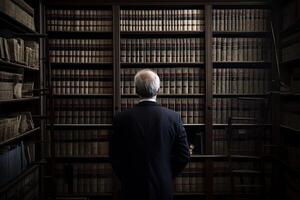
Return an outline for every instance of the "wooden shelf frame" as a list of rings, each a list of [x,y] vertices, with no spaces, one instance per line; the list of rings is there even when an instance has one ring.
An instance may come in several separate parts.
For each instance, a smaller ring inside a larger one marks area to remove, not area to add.
[[[24,140],[24,138],[29,137],[30,137],[36,133],[36,132],[40,130],[40,127],[36,127],[38,128],[35,128],[31,130],[29,130],[16,136],[4,141],[0,142],[0,147],[3,146],[12,144],[17,143],[20,141]]]
[[[227,160],[229,156],[223,155],[212,155],[212,132],[214,128],[225,128],[226,124],[213,124],[212,119],[212,99],[216,96],[255,96],[264,97],[268,95],[264,94],[212,94],[212,74],[213,68],[223,67],[230,68],[238,67],[263,68],[272,67],[272,62],[212,62],[212,41],[209,39],[215,36],[246,37],[269,37],[269,32],[216,32],[212,30],[212,10],[217,7],[232,8],[246,8],[249,6],[255,8],[263,8],[268,7],[266,3],[261,1],[253,2],[242,2],[238,1],[228,2],[202,1],[204,2],[173,2],[175,3],[165,2],[158,3],[152,2],[122,2],[114,4],[106,3],[98,3],[88,0],[84,2],[77,2],[76,5],[87,5],[102,4],[106,6],[111,6],[115,20],[113,22],[113,31],[112,35],[113,41],[113,63],[106,64],[107,68],[113,66],[113,88],[114,92],[113,97],[113,109],[114,113],[120,111],[121,107],[121,98],[126,97],[138,97],[133,94],[121,94],[120,87],[120,71],[124,68],[149,68],[180,67],[190,67],[201,68],[205,70],[205,92],[202,94],[161,94],[160,97],[182,97],[205,98],[205,122],[202,124],[185,124],[186,127],[194,127],[198,130],[200,128],[205,130],[205,155],[196,155],[191,157],[191,161],[200,162],[204,162],[205,166],[205,193],[200,195],[205,195],[208,200],[213,200],[215,195],[223,195],[213,193],[213,174],[210,170],[215,160]],[[205,41],[205,62],[197,63],[120,63],[120,42],[121,38],[140,37],[149,37],[153,38],[160,37],[169,37],[204,37]],[[159,31],[155,32],[151,31],[147,32],[137,31],[132,32],[120,31],[120,11],[123,7],[142,8],[148,5],[158,9],[162,6],[165,8],[172,7],[181,8],[182,6],[195,7],[204,9],[205,17],[205,30],[202,32],[181,32]],[[82,67],[87,64],[67,64],[51,63],[52,67]],[[68,5],[72,5],[71,0],[67,0],[62,2],[56,0],[47,3],[53,6],[61,4]],[[241,160],[252,160],[256,158],[244,156],[232,156],[232,159]],[[73,161],[80,158],[74,158],[56,157],[59,161],[63,163],[73,159]],[[72,125],[65,125],[51,124],[56,128],[72,128]],[[91,159],[81,158],[87,162],[98,159],[92,157]],[[50,33],[55,37],[58,33]],[[80,125],[76,125],[74,127],[80,127]],[[191,193],[190,195],[199,195]]]

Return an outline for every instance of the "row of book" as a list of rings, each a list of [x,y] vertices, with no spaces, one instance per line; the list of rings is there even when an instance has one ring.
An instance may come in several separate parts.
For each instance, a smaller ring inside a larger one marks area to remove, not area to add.
[[[58,98],[54,100],[54,109],[55,123],[62,124],[108,124],[112,122],[112,113],[113,115],[112,106],[112,100],[103,98],[99,99],[93,98]]]
[[[78,155],[85,155],[89,154],[84,152],[93,152],[90,150],[92,146],[87,146],[83,148],[79,148],[78,146],[79,144],[84,145],[83,143],[87,142],[91,142],[108,141],[109,135],[110,135],[110,131],[106,129],[69,129],[67,130],[56,130],[53,132],[52,139],[54,141],[55,145],[59,145],[54,149],[58,149],[56,151],[56,155],[72,155],[70,154]],[[50,156],[50,143],[48,143],[48,150],[47,155]],[[47,137],[47,138],[50,142],[51,139],[50,134],[52,133],[48,132]],[[98,145],[99,144],[95,144],[97,145],[95,149],[97,149]],[[63,153],[65,152],[70,152],[68,153]],[[58,147],[62,147],[63,148],[58,148]]]
[[[52,69],[52,88],[53,94],[67,94],[65,95],[72,94],[113,94],[113,85],[112,70],[106,69]]]
[[[205,74],[204,69],[188,67],[181,68],[180,67],[176,68],[150,68],[157,73],[160,78],[160,87],[159,94],[197,94],[204,93],[205,89],[205,80],[204,82]],[[142,68],[121,68],[121,94],[135,94],[134,75]]]
[[[168,108],[177,112],[180,113],[182,120],[184,124],[195,124],[204,123],[204,100],[206,99],[200,98],[158,98],[157,101],[160,104],[164,107]],[[131,108],[138,103],[139,99],[137,98],[122,98],[121,101],[121,110],[127,110],[125,109]]]
[[[281,56],[283,62],[296,61],[294,60],[300,59],[300,54],[298,50],[300,47],[300,42],[298,39],[300,36],[300,32],[299,32],[283,39],[282,42],[282,43],[287,44],[282,47]]]
[[[236,194],[251,195],[257,195],[259,186],[262,185],[260,173],[242,173],[235,175],[231,176],[231,170],[239,170],[247,172],[248,171],[254,171],[252,172],[258,171],[258,172],[262,170],[260,162],[255,161],[248,159],[250,160],[244,160],[243,162],[239,161],[230,161],[232,162],[225,161],[221,161],[213,162],[213,169],[214,174],[213,181],[213,189],[214,193],[232,194],[231,185],[231,179],[235,185],[233,185]],[[264,170],[265,174],[266,174],[264,178],[266,190],[267,190],[271,180],[268,174],[271,174],[271,169],[269,164],[265,162]],[[243,189],[239,189],[237,185],[244,185]]]
[[[20,38],[12,38],[8,39],[6,38],[0,37],[0,58],[3,60],[15,63],[21,64],[35,68],[39,68],[39,45],[37,42],[24,40]]]
[[[49,39],[49,59],[51,63],[112,63],[112,40],[108,39]]]
[[[2,130],[0,133],[0,142],[2,142],[8,140],[17,136],[29,130],[35,129],[34,128],[34,124],[31,113],[29,112],[25,112],[23,113],[11,114],[4,117],[0,117],[0,130]]]
[[[174,190],[172,190],[176,193],[187,193],[189,192],[200,193],[204,192],[204,185],[205,181],[204,172],[204,167],[203,163],[199,162],[189,162],[181,174],[175,178],[174,185]]]
[[[7,100],[24,98],[33,96],[34,83],[32,82],[23,82],[24,77],[23,74],[17,73],[12,73],[8,72],[0,71],[0,100]]]
[[[77,164],[57,164],[55,168],[56,172],[59,177],[56,180],[56,189],[58,194],[68,194],[72,193],[74,194],[79,193],[77,194],[90,193],[112,193],[112,170],[110,164],[106,163],[95,163],[91,164],[85,163],[79,163]],[[66,175],[71,174],[71,177]]]
[[[203,131],[198,131],[187,129],[187,138],[189,146],[189,149],[190,155],[202,155],[204,152],[204,142],[205,136]]]
[[[259,120],[259,119],[266,121],[269,119],[268,113],[264,113],[266,111],[262,110],[262,106],[258,103],[242,101],[237,99],[238,98],[213,98],[212,102],[213,106],[213,123],[223,124],[227,124],[228,122],[228,117],[232,116],[237,117],[253,118],[257,120]],[[255,123],[259,123],[254,121],[249,119],[250,120],[243,120],[242,124],[243,123],[248,123],[252,124]],[[266,115],[265,119],[261,119],[263,117],[263,113],[264,114]]]
[[[212,148],[212,153],[218,155],[226,155],[229,153],[233,155],[239,155],[258,156],[259,152],[262,148],[262,144],[267,144],[267,130],[258,133],[257,127],[251,128],[234,128],[231,133],[231,137],[229,137],[229,132],[225,129],[213,129]],[[230,147],[228,145],[230,141]]]
[[[204,42],[204,38],[153,38],[133,39],[128,38],[124,39],[121,39],[121,63],[199,63],[204,62],[205,58]]]
[[[219,37],[217,38],[213,38],[213,48],[212,55],[213,61],[233,61],[231,62],[240,61],[270,61],[270,45],[265,38],[233,38]]]
[[[92,9],[94,10],[76,9],[52,9],[47,11],[47,31],[68,32],[112,32],[112,10],[98,10]]]
[[[31,172],[27,174],[18,182],[13,186],[2,192],[1,193],[1,200],[16,199],[30,200],[39,199],[39,193],[40,195],[39,189],[39,185],[40,175],[39,170],[40,169],[36,168],[31,171]]]
[[[15,178],[25,170],[26,170],[32,161],[35,161],[35,145],[32,143],[27,143],[25,144],[22,142],[18,144],[10,147],[1,148],[0,155],[0,173],[1,177],[0,182],[0,186],[4,185],[10,181]]]
[[[34,16],[34,11],[32,7],[30,6],[23,0],[13,1],[15,0],[2,0],[0,6],[0,11],[11,17],[20,23],[32,30],[35,31]]]
[[[242,31],[249,32],[263,32],[268,30],[268,25],[269,13],[267,9],[214,9],[213,12],[213,30],[216,31],[231,31],[244,32]]]
[[[135,10],[127,9],[122,9],[120,12],[120,21],[121,31],[204,31],[204,26],[205,22],[204,17],[204,10],[198,9],[160,9],[152,10],[133,9]]]
[[[54,132],[54,151],[56,156],[108,156],[109,146],[108,140],[108,131],[106,130],[99,131],[95,130],[67,130],[63,131],[59,130]]]
[[[262,69],[240,68],[213,68],[213,94],[226,94],[230,93],[237,94],[251,94],[255,93],[258,94],[262,94],[268,91],[270,83],[270,69]]]
[[[72,141],[72,138],[71,140],[66,142],[56,141],[54,145],[54,151],[56,156],[104,156],[108,156],[109,150],[109,143],[104,141],[75,141],[77,140]]]
[[[23,78],[24,78],[23,74],[0,71],[0,99],[3,100],[7,100],[17,98],[21,98],[22,96],[22,87]]]
[[[221,193],[226,194],[226,193],[230,194],[231,190],[230,185],[230,176],[220,175],[219,176],[215,176],[212,178],[213,184],[212,183],[213,188],[213,192],[216,193]]]

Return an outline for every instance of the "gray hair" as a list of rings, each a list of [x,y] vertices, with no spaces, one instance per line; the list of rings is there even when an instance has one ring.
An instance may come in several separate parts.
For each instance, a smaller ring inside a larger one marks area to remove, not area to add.
[[[145,98],[149,98],[153,97],[157,94],[160,87],[160,80],[158,74],[153,71],[149,69],[143,69],[139,71],[135,74],[134,81],[136,92],[140,97]]]

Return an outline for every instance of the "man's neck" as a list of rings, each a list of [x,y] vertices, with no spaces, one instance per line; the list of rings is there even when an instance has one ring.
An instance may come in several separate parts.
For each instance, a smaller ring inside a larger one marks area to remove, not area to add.
[[[149,98],[140,98],[139,102],[149,101],[154,102],[156,102],[156,96]]]

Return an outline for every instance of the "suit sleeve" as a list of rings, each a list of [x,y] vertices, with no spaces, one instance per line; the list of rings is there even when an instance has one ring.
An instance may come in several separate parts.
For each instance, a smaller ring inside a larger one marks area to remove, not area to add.
[[[118,118],[118,115],[116,115],[113,120],[113,132],[110,138],[109,147],[109,154],[110,160],[113,170],[118,178],[121,179],[122,173],[121,158],[122,160],[122,140],[120,132],[120,126]]]
[[[188,144],[186,132],[181,120],[180,116],[178,114],[178,121],[176,127],[177,127],[175,135],[175,138],[172,151],[172,176],[174,177],[178,175],[184,168],[188,162],[190,157]]]

